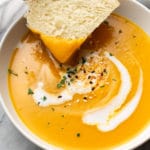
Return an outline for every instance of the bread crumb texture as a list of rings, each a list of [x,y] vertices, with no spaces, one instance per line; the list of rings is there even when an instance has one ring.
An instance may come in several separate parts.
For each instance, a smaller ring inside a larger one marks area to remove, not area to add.
[[[27,19],[27,23],[28,27],[46,35],[53,37],[57,37],[61,38],[70,39],[87,38],[106,18],[110,15],[113,10],[119,6],[119,4],[118,0],[26,0],[26,2],[29,8],[28,11],[25,16]]]

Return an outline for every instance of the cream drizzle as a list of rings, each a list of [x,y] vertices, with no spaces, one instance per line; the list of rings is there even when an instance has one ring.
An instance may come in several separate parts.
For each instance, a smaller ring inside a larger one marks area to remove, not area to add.
[[[66,102],[71,101],[74,95],[78,93],[79,94],[83,94],[91,92],[91,86],[85,84],[86,81],[77,80],[77,81],[69,86],[65,86],[67,87],[59,93],[55,94],[46,92],[43,88],[43,86],[44,86],[42,82],[40,82],[39,81],[38,86],[34,91],[33,98],[35,102],[36,103],[40,105],[38,106],[42,106],[45,107],[49,105],[57,105],[62,104]],[[46,97],[46,100],[43,100],[43,97]],[[60,96],[62,97],[59,97]]]
[[[119,113],[116,114],[118,115],[113,116],[113,119],[112,117],[107,125],[103,125],[99,126],[98,124],[98,129],[100,129],[102,131],[109,131],[114,129],[119,125],[130,117],[137,107],[139,103],[140,99],[142,95],[143,88],[141,88],[143,85],[143,77],[142,70],[140,70],[140,78],[137,90],[135,94],[132,99],[131,99],[129,103],[126,104]]]
[[[118,126],[124,121],[133,113],[137,106],[141,97],[143,89],[142,87],[143,85],[143,77],[141,69],[140,72],[140,78],[137,91],[136,92],[134,96],[131,100],[121,111],[116,114],[115,115],[115,111],[117,111],[117,109],[121,108],[121,106],[125,101],[131,89],[131,80],[128,71],[122,63],[113,56],[110,56],[106,51],[105,56],[108,58],[115,64],[118,69],[120,73],[122,83],[121,84],[118,94],[110,100],[110,103],[109,103],[105,106],[96,110],[90,110],[86,112],[85,113],[82,119],[85,124],[92,125],[96,125],[99,130],[105,132],[110,131],[114,129]]]
[[[111,131],[117,127],[124,121],[134,112],[140,100],[142,94],[143,88],[143,74],[141,68],[140,71],[140,78],[137,90],[130,102],[129,102],[122,108],[120,107],[124,104],[129,93],[132,87],[132,84],[130,75],[128,71],[124,65],[114,56],[110,56],[109,52],[105,52],[105,57],[106,57],[113,63],[114,63],[120,73],[121,83],[119,90],[116,96],[113,97],[108,104],[107,104],[103,107],[95,109],[92,109],[85,112],[82,118],[83,123],[90,125],[96,125],[99,130],[105,132]],[[78,80],[72,84],[70,85],[72,86],[68,86],[59,93],[57,94],[49,93],[44,90],[43,87],[44,86],[42,82],[39,82],[37,87],[34,91],[33,98],[35,102],[36,103],[43,107],[45,107],[49,105],[57,105],[62,104],[66,102],[71,101],[75,93],[76,94],[85,94],[91,92],[91,86],[90,86],[86,84],[86,80]],[[44,96],[46,97],[46,100],[42,101]],[[118,108],[119,109],[121,108],[121,110],[117,112]],[[61,98],[58,97],[61,96]]]

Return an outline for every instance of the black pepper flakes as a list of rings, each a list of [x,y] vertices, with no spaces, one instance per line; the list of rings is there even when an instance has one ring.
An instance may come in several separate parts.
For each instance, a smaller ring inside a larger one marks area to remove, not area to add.
[[[116,41],[115,44],[116,45],[120,42]]]
[[[78,79],[78,76],[76,74],[75,78]]]
[[[91,90],[94,91],[95,90],[95,86],[94,88],[93,86]]]
[[[86,73],[86,70],[84,68],[83,72]]]
[[[133,38],[136,38],[136,35],[133,35]]]
[[[109,24],[109,22],[108,21],[104,21],[104,24],[108,26]]]
[[[85,64],[86,62],[86,58],[82,57],[82,64]]]
[[[102,71],[105,73],[107,73],[107,70],[105,69]]]
[[[92,78],[90,77],[92,76],[88,76],[88,79]]]
[[[120,35],[122,32],[121,28],[118,32]]]
[[[92,72],[91,70],[91,73],[95,73],[94,69]]]
[[[70,78],[71,78],[71,75],[70,74],[66,75]]]
[[[88,83],[93,84],[93,82],[91,81]]]
[[[62,98],[61,94],[60,96],[59,94],[58,98]]]
[[[87,98],[88,97],[84,97],[82,98],[86,100]]]
[[[28,74],[28,72],[26,71],[23,72],[26,74]]]

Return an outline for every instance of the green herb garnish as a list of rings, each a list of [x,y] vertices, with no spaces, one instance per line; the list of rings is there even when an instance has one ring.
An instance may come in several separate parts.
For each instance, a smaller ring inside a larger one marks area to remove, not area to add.
[[[13,71],[14,70],[8,69],[8,73],[14,75],[14,76],[18,76],[18,74]]]
[[[112,80],[114,81],[118,81],[117,80],[113,78]]]
[[[46,95],[45,97],[44,95],[42,98],[43,101],[46,101],[47,99]]]
[[[51,110],[54,112],[55,110],[52,106]]]
[[[65,77],[67,76],[63,76],[62,80],[57,84],[57,88],[59,88],[63,87],[65,83],[67,78]]]
[[[71,68],[67,69],[67,74],[76,74],[77,72],[77,68],[69,69]]]
[[[104,88],[105,86],[106,85],[101,85],[100,88]]]
[[[74,78],[73,78],[69,81],[72,82],[74,81]]]
[[[101,87],[100,85],[100,88],[104,88],[105,86],[106,85],[102,85]]]
[[[111,56],[113,56],[113,54],[111,53],[108,54]]]
[[[28,90],[28,95],[33,95],[34,93],[32,89],[30,87]]]
[[[80,133],[77,133],[76,136],[79,137],[80,137]]]

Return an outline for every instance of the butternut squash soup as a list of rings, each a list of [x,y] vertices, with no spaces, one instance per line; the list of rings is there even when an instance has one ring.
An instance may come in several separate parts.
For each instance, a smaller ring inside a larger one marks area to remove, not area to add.
[[[26,126],[34,133],[42,139],[51,144],[64,149],[102,149],[110,149],[125,143],[137,135],[149,124],[150,118],[150,103],[149,99],[150,79],[150,58],[150,37],[137,26],[128,20],[117,15],[113,14],[98,28],[94,32],[87,40],[80,49],[67,64],[61,64],[55,60],[37,36],[30,32],[27,35],[18,45],[13,54],[8,71],[8,79],[10,95],[16,111]]]

